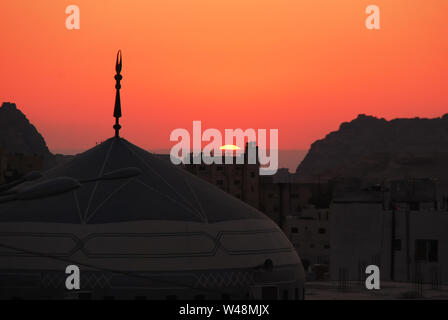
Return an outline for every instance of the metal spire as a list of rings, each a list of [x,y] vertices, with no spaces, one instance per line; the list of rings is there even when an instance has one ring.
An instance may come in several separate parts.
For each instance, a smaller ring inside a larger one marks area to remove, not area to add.
[[[114,78],[115,78],[116,82],[115,89],[116,87],[116,95],[114,111],[114,116],[116,120],[115,124],[113,127],[115,130],[115,137],[118,138],[119,136],[119,130],[121,129],[121,125],[119,123],[119,118],[122,116],[121,109],[120,91],[121,87],[120,81],[122,80],[121,72],[122,66],[122,59],[121,50],[119,50],[117,54],[116,63],[116,74]]]

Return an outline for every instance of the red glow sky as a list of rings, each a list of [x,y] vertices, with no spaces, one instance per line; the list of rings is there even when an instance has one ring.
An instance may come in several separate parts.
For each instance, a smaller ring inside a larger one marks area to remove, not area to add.
[[[51,151],[83,150],[113,135],[114,67],[116,50],[123,49],[122,103],[123,107],[122,134],[132,142],[150,149],[169,148],[174,144],[169,139],[170,132],[177,127],[192,130],[192,120],[201,120],[205,128],[278,128],[280,149],[307,149],[313,141],[338,128],[339,124],[364,113],[386,118],[405,117],[437,117],[447,112],[448,28],[446,21],[448,1],[444,0],[196,0],[35,0],[2,0],[0,6],[1,59],[0,100],[15,102],[44,136]],[[381,9],[381,31],[370,31],[365,28],[365,7],[376,3]],[[65,27],[65,7],[71,4],[79,5],[81,15],[81,30],[68,31]]]

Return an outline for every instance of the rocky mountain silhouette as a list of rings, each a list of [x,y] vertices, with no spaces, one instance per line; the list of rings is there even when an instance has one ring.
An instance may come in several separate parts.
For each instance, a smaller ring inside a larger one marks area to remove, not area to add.
[[[343,177],[358,177],[375,180],[410,178],[435,178],[444,184],[448,184],[448,113],[438,118],[428,119],[424,118],[396,119],[388,121],[382,118],[364,115],[359,115],[356,119],[341,124],[339,130],[330,133],[323,139],[313,143],[307,155],[297,168],[295,176],[297,181],[304,182],[326,181],[332,178]]]
[[[52,156],[43,137],[20,110],[17,107],[15,103],[4,102],[0,108],[0,147],[4,148],[10,153],[18,153],[28,155],[39,155],[45,157]]]

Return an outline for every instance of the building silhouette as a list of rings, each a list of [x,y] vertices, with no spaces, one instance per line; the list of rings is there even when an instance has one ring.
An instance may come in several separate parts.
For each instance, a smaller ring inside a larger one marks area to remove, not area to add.
[[[199,158],[193,161],[195,156],[191,154],[189,163],[182,165],[186,170],[264,213],[278,225],[292,243],[302,260],[305,270],[314,265],[324,265],[327,272],[330,261],[330,244],[328,225],[332,187],[331,183],[299,183],[295,182],[292,175],[285,169],[279,169],[277,174],[272,176],[259,176],[260,163],[251,164],[247,161],[248,147],[247,143],[244,152],[239,154],[234,153],[232,159],[226,162],[222,159],[221,164],[207,164],[203,162],[201,154],[195,155]],[[238,157],[245,160],[237,162]]]
[[[448,284],[448,238],[445,232],[448,226],[448,211],[445,203],[439,198],[436,181],[429,179],[406,179],[389,181],[379,185],[370,185],[359,179],[353,179],[340,182],[331,206],[330,227],[331,231],[330,242],[332,246],[330,271],[332,279],[337,280],[342,274],[346,280],[363,280],[365,276],[365,266],[372,264],[379,265],[381,272],[382,280],[403,281],[421,283],[430,283],[436,286],[440,284]]]

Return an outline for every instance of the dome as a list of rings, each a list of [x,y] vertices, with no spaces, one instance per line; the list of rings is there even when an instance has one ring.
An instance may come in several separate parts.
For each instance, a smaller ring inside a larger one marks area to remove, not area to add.
[[[54,290],[64,285],[65,267],[69,262],[78,265],[81,271],[81,284],[88,282],[87,289],[96,297],[97,288],[102,293],[112,281],[139,282],[141,274],[151,289],[144,296],[159,298],[174,296],[192,298],[200,294],[219,299],[219,293],[228,295],[244,293],[243,298],[256,297],[257,287],[262,288],[266,279],[270,284],[280,282],[292,292],[303,289],[303,272],[300,260],[290,242],[279,228],[262,213],[184,170],[130,143],[122,138],[112,138],[75,157],[70,161],[44,173],[40,179],[18,186],[19,191],[47,180],[59,177],[71,177],[82,182],[79,188],[60,194],[31,200],[9,201],[0,205],[0,269],[11,269],[12,264],[21,271],[32,274],[39,270],[35,280],[37,287],[45,285],[45,276],[53,281],[47,280],[50,287],[58,283]],[[139,168],[141,172],[138,176],[114,180],[91,180],[123,168]],[[168,287],[161,286],[159,291],[154,292],[154,278],[170,279]],[[117,284],[113,294],[120,296],[123,292]],[[105,284],[92,280],[103,276]],[[273,269],[266,271],[264,266],[272,263]],[[171,282],[183,289],[174,291]],[[132,273],[139,275],[133,280]]]
[[[77,156],[71,161],[46,172],[43,178],[24,186],[36,185],[42,181],[58,177],[72,177],[80,181],[91,180],[123,168],[138,168],[142,171],[138,176],[128,179],[102,180],[83,183],[81,188],[70,193],[31,201],[13,202],[3,205],[0,221],[16,221],[84,224],[101,224],[138,221],[177,221],[203,223],[212,223],[250,219],[267,220],[267,217],[260,212],[182,169],[130,143],[122,138],[112,138]]]
[[[280,294],[283,298],[296,299],[303,298],[304,274],[301,262],[293,246],[276,224],[259,211],[177,166],[136,146],[119,136],[121,111],[120,94],[121,53],[116,64],[115,136],[62,164],[39,175],[34,175],[35,180],[22,183],[0,196],[0,298],[55,298],[78,297],[101,299],[107,297],[126,299],[144,298],[151,299],[190,299],[198,298],[276,299]],[[70,265],[78,266],[80,273],[80,290],[66,289],[66,268]]]

